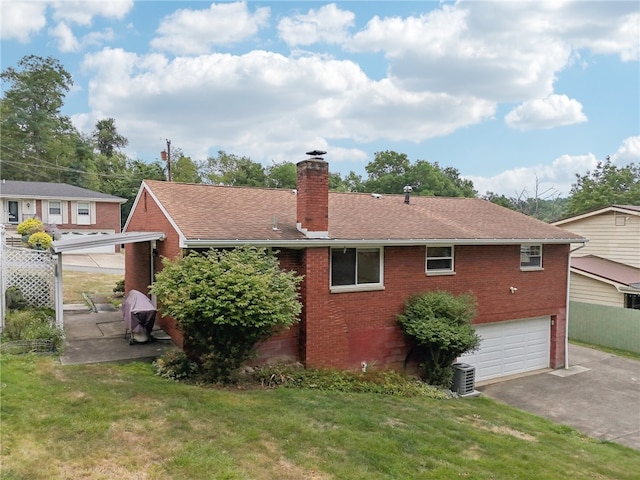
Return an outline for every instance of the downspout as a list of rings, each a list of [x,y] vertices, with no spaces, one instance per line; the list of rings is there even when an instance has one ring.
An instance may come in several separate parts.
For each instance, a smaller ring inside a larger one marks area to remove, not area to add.
[[[567,278],[566,301],[565,318],[565,337],[564,360],[564,368],[567,369],[569,368],[569,356],[568,351],[569,342],[568,338],[569,334],[569,325],[570,303],[570,290],[571,268],[571,259],[572,253],[586,246],[584,242],[583,244],[572,250],[570,250],[570,254],[568,259]]]

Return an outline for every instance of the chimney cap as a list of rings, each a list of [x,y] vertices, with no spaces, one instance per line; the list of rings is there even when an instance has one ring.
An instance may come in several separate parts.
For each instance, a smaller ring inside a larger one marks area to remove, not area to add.
[[[314,157],[321,158],[321,156],[326,154],[327,153],[326,151],[316,150],[311,150],[313,151],[306,152],[306,154]]]

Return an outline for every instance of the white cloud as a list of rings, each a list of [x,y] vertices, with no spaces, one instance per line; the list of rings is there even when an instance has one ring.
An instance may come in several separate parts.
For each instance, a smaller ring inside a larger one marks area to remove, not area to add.
[[[626,139],[615,153],[611,157],[616,164],[620,166],[626,165],[630,163],[640,163],[640,136],[633,136]]]
[[[347,30],[354,25],[355,14],[350,11],[342,10],[334,4],[327,4],[316,10],[310,9],[307,14],[301,14],[291,17],[283,18],[279,23],[277,29],[280,36],[289,46],[308,45],[320,42],[333,43],[341,43],[347,39]]]
[[[59,0],[52,3],[54,11],[53,19],[57,20],[80,25],[87,26],[91,25],[94,17],[99,16],[106,18],[122,19],[133,8],[134,0],[88,0]]]
[[[46,12],[47,4],[45,3],[22,1],[11,1],[3,0],[0,4],[0,38],[4,40],[14,39],[22,43],[28,42],[32,34],[39,32],[46,24]]]
[[[161,35],[152,40],[151,44],[155,49],[176,54],[193,55],[208,53],[215,45],[230,45],[250,38],[267,25],[271,10],[267,7],[256,8],[254,13],[250,13],[245,1],[233,3],[213,3],[208,9],[200,10],[181,9],[163,19],[157,31]]]
[[[566,154],[557,158],[550,164],[539,164],[534,166],[510,169],[491,177],[473,176],[464,176],[474,183],[475,188],[481,195],[489,191],[511,197],[516,197],[526,188],[528,196],[534,196],[537,179],[539,192],[551,189],[564,197],[568,196],[572,186],[576,180],[576,174],[583,176],[589,171],[594,171],[601,160],[592,153],[580,155],[572,155]],[[640,136],[633,136],[625,139],[615,153],[610,158],[616,165],[621,166],[640,162]]]
[[[551,95],[543,99],[538,99],[525,102],[510,112],[505,117],[505,123],[511,128],[516,128],[521,130],[540,129],[548,129],[560,126],[570,125],[587,121],[587,117],[582,110],[582,105],[576,99],[570,99],[565,95]]]
[[[365,142],[381,139],[417,142],[434,136],[446,134],[460,127],[478,122],[494,113],[494,104],[479,99],[454,97],[441,94],[405,92],[388,80],[376,82],[368,78],[356,63],[310,55],[293,58],[265,51],[254,51],[243,55],[213,54],[196,57],[179,57],[171,61],[161,54],[140,56],[117,49],[106,49],[86,56],[83,68],[94,77],[89,84],[90,107],[116,119],[133,146],[169,132],[183,144],[200,151],[215,150],[222,145],[256,157],[282,160],[292,145],[316,148],[319,144],[344,139]]]
[[[474,187],[481,195],[489,191],[511,197],[517,197],[526,188],[526,196],[534,197],[537,183],[538,192],[552,192],[565,198],[569,194],[572,185],[576,179],[576,174],[582,175],[596,167],[598,160],[595,155],[590,153],[583,155],[563,155],[553,161],[550,165],[540,164],[534,166],[511,169],[491,177],[473,176],[464,176],[474,183]]]
[[[80,50],[80,44],[67,24],[61,22],[56,25],[56,27],[49,30],[49,35],[54,38],[59,51],[64,52],[74,52]]]

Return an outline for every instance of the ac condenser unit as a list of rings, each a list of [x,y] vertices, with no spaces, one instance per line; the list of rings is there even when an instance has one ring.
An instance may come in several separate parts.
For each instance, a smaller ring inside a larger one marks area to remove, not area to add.
[[[475,390],[475,367],[464,363],[457,363],[453,365],[454,369],[454,376],[453,380],[452,391],[461,396],[470,396],[479,394]]]

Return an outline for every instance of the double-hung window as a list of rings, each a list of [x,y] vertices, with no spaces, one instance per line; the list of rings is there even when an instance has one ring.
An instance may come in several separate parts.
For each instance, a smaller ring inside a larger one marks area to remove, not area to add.
[[[520,268],[523,270],[529,270],[542,269],[542,245],[521,245],[520,250]]]
[[[428,246],[426,250],[426,271],[427,275],[448,274],[454,273],[454,245],[447,245],[445,246]]]
[[[62,214],[61,206],[61,202],[59,201],[49,201],[48,204],[48,214],[53,216],[57,216]]]
[[[77,225],[88,225],[91,223],[90,212],[90,206],[89,202],[79,201],[77,203]]]
[[[381,248],[331,248],[331,286],[332,290],[350,290],[354,289],[361,290],[373,289],[382,287],[382,273],[383,257]]]

